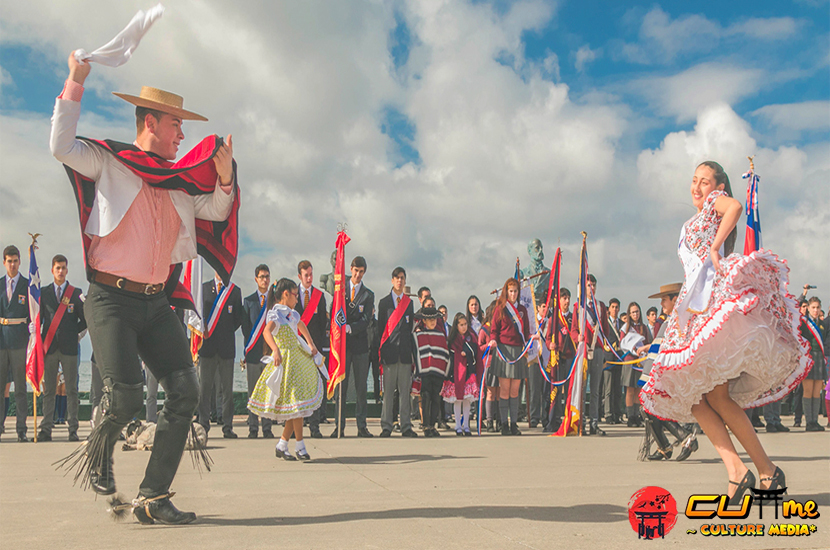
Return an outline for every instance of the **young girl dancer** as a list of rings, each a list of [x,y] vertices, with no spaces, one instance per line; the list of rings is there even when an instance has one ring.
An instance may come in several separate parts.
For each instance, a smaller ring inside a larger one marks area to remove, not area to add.
[[[272,351],[273,362],[265,367],[249,400],[248,409],[259,416],[286,423],[276,449],[276,457],[292,461],[298,459],[306,461],[310,459],[303,440],[303,419],[311,415],[322,403],[324,389],[315,359],[319,354],[305,324],[301,321],[299,313],[293,309],[298,300],[298,288],[296,282],[283,277],[269,290],[267,307],[266,324],[263,334],[266,342]],[[273,384],[277,376],[272,377],[280,367],[282,372],[278,395],[268,386],[268,379]],[[296,459],[288,450],[288,442],[293,433],[296,439]],[[298,338],[298,331],[304,338]]]
[[[457,436],[471,436],[470,421],[471,403],[478,398],[479,394],[478,380],[481,375],[481,354],[477,339],[468,323],[467,316],[463,313],[459,313],[455,316],[448,340],[450,349],[451,373],[449,379],[444,384],[441,394],[445,402],[453,404]]]
[[[729,482],[727,490],[731,503],[738,503],[749,488],[756,486],[756,478],[739,457],[727,428],[736,436],[758,470],[761,489],[786,488],[785,474],[767,456],[743,408],[759,406],[780,399],[798,385],[810,365],[807,345],[798,332],[800,317],[794,297],[787,292],[788,270],[786,263],[770,252],[762,249],[747,256],[732,254],[742,205],[733,198],[728,178],[720,164],[708,160],[697,167],[691,185],[692,204],[699,210],[682,228],[678,252],[687,276],[674,310],[668,320],[664,339],[640,398],[647,412],[664,419],[685,422],[697,421],[714,446],[726,466]]]

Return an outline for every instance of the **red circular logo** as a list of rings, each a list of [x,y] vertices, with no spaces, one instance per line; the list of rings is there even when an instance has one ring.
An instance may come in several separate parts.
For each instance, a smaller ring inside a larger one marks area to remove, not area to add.
[[[650,486],[639,490],[630,498],[628,506],[629,514],[629,521],[634,531],[638,533],[638,538],[649,540],[657,538],[664,538],[676,524],[677,512],[676,502],[669,491],[660,487]]]

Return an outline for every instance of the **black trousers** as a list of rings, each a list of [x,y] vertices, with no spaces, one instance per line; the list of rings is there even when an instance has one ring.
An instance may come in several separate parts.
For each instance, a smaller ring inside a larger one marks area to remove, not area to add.
[[[441,412],[442,408],[441,404],[442,400],[440,394],[444,381],[443,377],[435,375],[424,375],[421,379],[421,391],[420,393],[424,419],[423,418],[424,428],[434,428]]]
[[[97,365],[104,383],[104,392],[106,399],[102,400],[105,417],[98,427],[106,432],[110,456],[122,428],[138,414],[143,404],[143,378],[140,357],[165,390],[166,397],[163,409],[159,414],[153,450],[140,489],[140,496],[152,497],[167,493],[178,468],[199,396],[199,384],[191,357],[184,327],[171,308],[165,295],[144,296],[91,282],[85,306],[85,314]]]

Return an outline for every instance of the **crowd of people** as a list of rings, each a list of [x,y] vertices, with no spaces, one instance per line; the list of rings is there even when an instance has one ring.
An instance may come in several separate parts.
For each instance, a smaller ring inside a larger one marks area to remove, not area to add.
[[[605,342],[596,338],[590,322],[581,336],[571,306],[571,291],[561,287],[558,302],[563,322],[553,323],[554,313],[542,302],[535,312],[538,333],[530,334],[529,311],[516,301],[522,282],[510,278],[496,299],[484,307],[476,295],[469,296],[465,310],[450,317],[446,306],[437,304],[428,286],[410,294],[403,267],[392,271],[390,291],[375,304],[375,294],[362,283],[367,261],[361,256],[353,258],[345,288],[347,342],[343,388],[354,385],[356,436],[374,437],[368,428],[369,380],[373,381],[375,402],[382,403],[380,438],[398,432],[405,437],[437,437],[441,430],[463,436],[472,434],[471,419],[481,415],[482,432],[520,435],[519,421],[549,433],[559,430],[564,412],[567,386],[550,385],[567,377],[579,342],[589,341],[584,435],[605,435],[600,423],[638,428],[660,421],[643,413],[638,400],[643,369],[619,360],[644,355],[670,312],[681,286],[677,284],[649,298],[668,299],[660,308],[651,305],[643,316],[641,304],[633,300],[623,309],[620,299],[592,300],[598,284],[593,274],[588,276],[589,315],[596,314]],[[249,392],[248,437],[275,438],[271,425],[277,420],[285,424],[279,456],[295,459],[284,447],[292,436],[301,443],[304,424],[313,438],[322,438],[321,424],[328,423],[325,392],[330,320],[330,295],[314,285],[313,265],[306,259],[299,263],[295,282],[285,277],[271,285],[271,271],[265,263],[254,268],[255,291],[243,298],[239,285],[224,285],[218,276],[203,285],[203,311],[215,313],[215,324],[202,342],[197,361],[201,392],[196,420],[209,432],[212,423],[221,425],[224,438],[235,439],[232,379],[237,364],[236,331],[241,329],[246,345],[241,363],[246,371]],[[42,288],[42,338],[49,344],[45,351],[43,419],[39,423],[38,442],[50,441],[60,404],[59,387],[65,387],[65,415],[70,441],[77,441],[79,340],[86,334],[83,291],[67,282],[68,262],[64,255],[52,258],[51,270],[54,282]],[[802,384],[783,400],[746,410],[754,425],[769,432],[789,432],[779,413],[783,402],[793,416],[792,426],[812,431],[824,430],[817,417],[827,413],[822,395],[827,378],[826,357],[830,337],[819,297],[807,297],[807,284],[799,303],[804,320],[800,332],[811,344],[814,367]],[[27,407],[25,381],[25,351],[29,331],[27,279],[19,273],[20,251],[10,244],[4,250],[6,296],[1,300],[3,360],[0,381],[7,391],[14,380],[19,441],[26,441]],[[305,392],[284,391],[279,406],[264,383],[275,364],[264,359],[285,349],[286,362],[300,363],[303,354],[311,358],[303,368],[297,364],[282,377],[289,389],[305,379]],[[158,382],[145,368],[147,421],[156,421]],[[346,436],[346,407],[337,407],[339,389],[334,401],[334,437]],[[98,405],[103,391],[100,373],[92,372],[91,403]],[[649,460],[671,459],[671,445],[662,442]],[[638,334],[639,349],[626,349],[623,343],[628,335]],[[673,430],[679,442],[687,440],[691,426]],[[520,357],[526,342],[539,341],[530,354]],[[811,319],[825,347],[808,328]],[[478,410],[480,391],[484,391],[482,411]],[[264,308],[266,325],[258,327]],[[308,459],[303,445],[298,456]],[[221,300],[222,310],[213,311]]]

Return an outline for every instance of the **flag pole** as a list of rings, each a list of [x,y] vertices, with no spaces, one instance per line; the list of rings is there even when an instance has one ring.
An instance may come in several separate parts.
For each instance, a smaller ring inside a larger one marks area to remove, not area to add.
[[[33,384],[33,410],[34,432],[34,442],[37,443],[37,439],[38,429],[37,422],[38,418],[37,411],[37,399],[38,389]],[[37,248],[37,237],[41,235],[38,233],[33,234],[29,233],[32,238],[32,246]],[[40,329],[37,326],[36,329]]]

